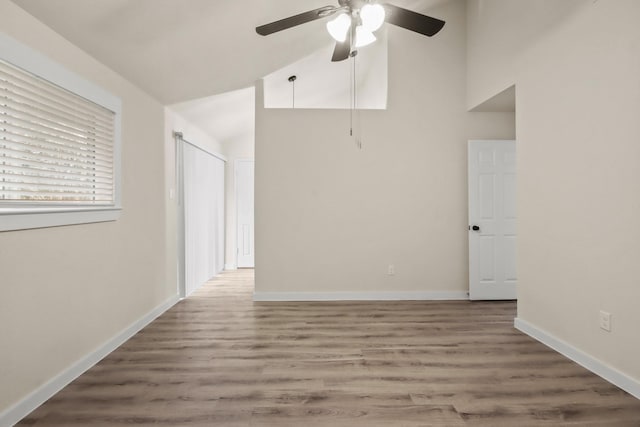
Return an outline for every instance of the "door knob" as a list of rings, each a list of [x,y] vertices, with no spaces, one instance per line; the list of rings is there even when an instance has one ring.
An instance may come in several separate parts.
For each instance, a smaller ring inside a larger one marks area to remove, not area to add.
[[[473,225],[472,228],[473,231],[480,231],[480,227],[476,225]]]

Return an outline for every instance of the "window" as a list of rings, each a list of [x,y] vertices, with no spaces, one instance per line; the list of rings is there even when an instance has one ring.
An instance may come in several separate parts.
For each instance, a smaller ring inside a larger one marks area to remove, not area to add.
[[[37,53],[3,35],[0,39],[0,231],[113,220],[117,219],[120,207],[119,182],[119,156],[120,100],[105,92]]]

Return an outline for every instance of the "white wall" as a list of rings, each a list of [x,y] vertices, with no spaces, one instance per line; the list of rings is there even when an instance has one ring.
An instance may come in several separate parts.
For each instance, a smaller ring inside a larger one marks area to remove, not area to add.
[[[590,0],[573,3],[574,7],[554,28],[529,39],[526,49],[518,52],[504,51],[504,57],[513,63],[513,79],[516,85],[519,194],[519,227],[518,262],[519,288],[518,317],[536,329],[563,342],[590,358],[631,378],[640,394],[640,341],[638,337],[640,289],[638,285],[640,242],[640,166],[640,123],[638,119],[640,110],[640,2],[633,0]],[[496,32],[486,35],[469,32],[469,38],[490,40],[505,31],[499,22],[507,21],[511,29],[526,25],[530,18],[524,9],[505,15],[513,7],[512,0],[494,0],[495,14],[482,23],[472,23],[471,27]],[[598,316],[599,309],[612,313],[612,331],[608,333],[599,329]],[[562,13],[563,2],[545,2],[545,14]],[[470,56],[481,58],[486,50],[495,51],[495,46],[476,45]],[[494,86],[478,82],[478,91],[490,92]],[[485,5],[486,1],[471,1],[470,6]],[[488,29],[487,22],[494,22],[493,30]]]
[[[168,258],[166,230],[166,209],[163,140],[163,106],[90,57],[10,2],[4,0],[0,5],[0,29],[12,37],[50,57],[50,58],[123,99],[123,211],[120,221],[105,223],[0,233],[0,367],[0,413],[19,401],[154,309],[171,300],[176,294],[175,273],[168,276],[166,268],[173,260]]]
[[[483,138],[512,139],[514,135],[514,115],[510,113],[466,113],[465,2],[455,0],[427,13],[448,21],[439,35],[429,38],[394,27],[389,28],[389,88],[388,109],[384,111],[359,111],[361,122],[354,128],[364,147],[360,151],[349,133],[349,112],[345,110],[268,110],[261,108],[261,90],[257,89],[256,136],[256,292],[318,292],[439,291],[464,293],[468,288],[466,147],[468,139]],[[387,264],[395,264],[396,276],[387,276]]]

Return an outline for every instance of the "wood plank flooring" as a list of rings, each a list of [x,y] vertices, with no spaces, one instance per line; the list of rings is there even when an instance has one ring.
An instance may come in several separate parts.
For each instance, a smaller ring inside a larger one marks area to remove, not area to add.
[[[223,273],[186,301],[182,301],[23,420],[20,426],[90,426],[149,425],[182,426],[517,426],[640,426],[640,401],[514,329],[515,304],[511,302],[368,302],[252,303],[253,273],[250,269]]]

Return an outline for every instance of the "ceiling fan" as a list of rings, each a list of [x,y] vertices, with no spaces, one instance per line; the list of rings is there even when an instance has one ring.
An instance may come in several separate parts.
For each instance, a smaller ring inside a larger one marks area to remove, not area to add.
[[[327,23],[327,29],[336,42],[332,58],[333,62],[342,61],[357,53],[356,49],[373,42],[376,38],[373,33],[385,22],[431,37],[440,31],[444,25],[444,21],[387,3],[381,4],[371,0],[338,0],[339,6],[326,6],[305,12],[263,25],[256,27],[256,32],[264,36],[303,24],[337,14],[336,18]]]

